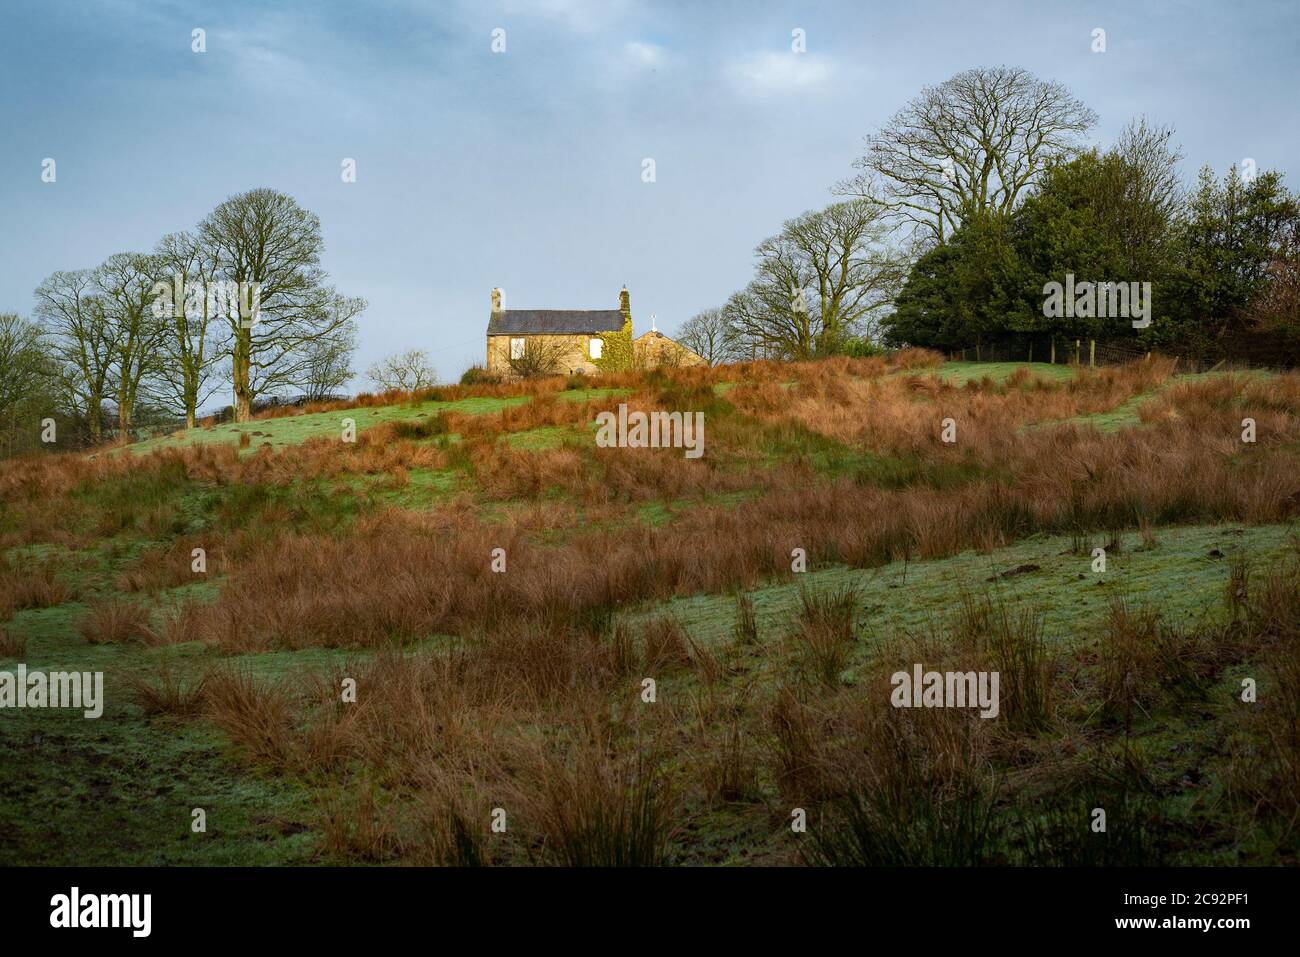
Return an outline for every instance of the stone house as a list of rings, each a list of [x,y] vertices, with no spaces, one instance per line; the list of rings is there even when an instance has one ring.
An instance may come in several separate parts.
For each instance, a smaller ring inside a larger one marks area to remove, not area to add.
[[[625,286],[620,292],[618,309],[600,310],[521,310],[504,308],[502,289],[492,289],[492,310],[487,329],[487,371],[507,376],[525,372],[561,374],[595,374],[656,365],[686,365],[704,362],[700,357],[653,329],[634,342],[629,293]]]
[[[637,368],[646,368],[667,367],[672,368],[707,364],[706,360],[690,349],[654,328],[652,316],[652,329],[633,340],[634,361]]]

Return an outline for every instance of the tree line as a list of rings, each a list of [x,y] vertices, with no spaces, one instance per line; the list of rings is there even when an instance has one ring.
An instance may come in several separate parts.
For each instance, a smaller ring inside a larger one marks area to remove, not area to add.
[[[1041,80],[1022,68],[970,69],[924,91],[868,138],[853,175],[833,188],[838,201],[790,220],[755,249],[755,278],[720,307],[704,310],[684,324],[679,339],[713,363],[760,357],[804,359],[821,355],[870,353],[884,346],[917,345],[952,351],[997,347],[1047,359],[1062,339],[1120,340],[1197,357],[1234,356],[1291,364],[1300,359],[1300,205],[1275,171],[1257,171],[1249,159],[1220,178],[1206,167],[1192,186],[1182,183],[1173,130],[1140,118],[1131,122],[1108,150],[1084,147],[1084,139],[1097,115],[1060,84]],[[1113,315],[1115,300],[1146,310],[1146,318]],[[1061,309],[1051,301],[1058,285],[1079,297]],[[1151,299],[1129,303],[1130,289]]]
[[[194,426],[199,410],[221,388],[230,390],[235,421],[249,421],[259,400],[296,390],[310,399],[331,395],[351,380],[359,317],[367,305],[364,299],[345,296],[330,286],[319,262],[323,246],[319,219],[287,195],[268,189],[256,189],[227,198],[193,229],[163,236],[152,251],[115,253],[94,268],[55,271],[37,286],[32,318],[0,314],[0,428],[10,451],[37,444],[42,421],[55,420],[61,445],[100,442],[111,430],[124,437],[139,425],[172,422]]]

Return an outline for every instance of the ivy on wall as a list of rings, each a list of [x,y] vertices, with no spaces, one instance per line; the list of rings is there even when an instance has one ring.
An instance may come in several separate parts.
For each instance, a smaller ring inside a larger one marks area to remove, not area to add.
[[[590,356],[590,339],[586,345],[589,360],[603,373],[631,370],[633,366],[633,327],[630,315],[625,313],[623,327],[619,332],[602,334],[603,344],[602,357],[596,360]]]

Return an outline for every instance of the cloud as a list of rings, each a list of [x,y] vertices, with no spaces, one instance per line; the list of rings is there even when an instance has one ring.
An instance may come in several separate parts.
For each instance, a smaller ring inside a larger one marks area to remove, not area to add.
[[[530,15],[559,22],[571,30],[581,33],[593,33],[625,15],[632,5],[631,0],[508,0],[505,7],[506,14]]]
[[[624,50],[628,63],[636,67],[647,69],[657,69],[663,67],[667,61],[664,48],[655,44],[638,41],[632,41],[625,44]]]
[[[806,92],[826,84],[834,71],[831,61],[826,57],[815,54],[789,52],[783,53],[767,52],[731,60],[726,66],[725,73],[731,84],[743,93],[764,95],[792,92]]]

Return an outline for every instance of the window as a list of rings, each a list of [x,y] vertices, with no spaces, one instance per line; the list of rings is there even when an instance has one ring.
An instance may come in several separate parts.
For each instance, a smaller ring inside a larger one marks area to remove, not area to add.
[[[603,340],[599,338],[591,338],[589,345],[589,349],[590,357],[594,360],[598,360],[602,358],[603,344]]]
[[[510,343],[510,359],[517,360],[524,358],[525,350],[525,338],[511,338]]]

